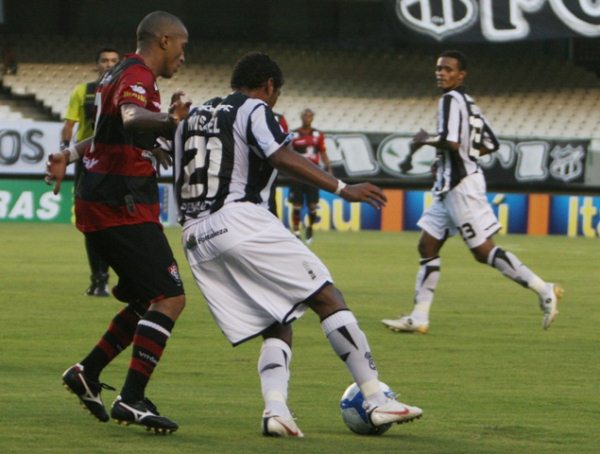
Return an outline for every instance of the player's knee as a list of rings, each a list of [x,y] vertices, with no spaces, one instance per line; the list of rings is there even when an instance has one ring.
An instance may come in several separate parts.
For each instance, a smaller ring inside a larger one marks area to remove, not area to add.
[[[319,316],[321,320],[338,311],[343,309],[347,309],[343,296],[339,290],[331,284],[327,284],[308,301],[309,307]]]
[[[281,340],[291,347],[292,343],[292,329],[291,325],[284,325],[280,323],[275,323],[261,333],[263,339],[274,338]]]
[[[478,252],[473,252],[473,255],[476,261],[483,264],[487,264],[487,254],[483,254]]]
[[[422,258],[426,257],[430,257],[434,255],[430,254],[430,249],[431,249],[426,242],[422,239],[418,242],[417,249],[419,254]]]
[[[185,295],[179,295],[177,296],[171,297],[155,302],[150,306],[150,310],[158,311],[166,315],[175,321],[184,309],[186,304]]]

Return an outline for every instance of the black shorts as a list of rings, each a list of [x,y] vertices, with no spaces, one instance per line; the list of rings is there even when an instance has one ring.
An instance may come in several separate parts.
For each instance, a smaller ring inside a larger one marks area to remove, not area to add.
[[[296,182],[291,182],[289,188],[289,192],[288,199],[291,204],[301,206],[305,204],[319,204],[319,188],[309,184]]]
[[[129,303],[152,303],[166,298],[184,295],[184,290],[177,264],[161,226],[153,223],[138,224],[114,227],[99,231],[85,233],[86,238],[115,272],[119,278],[118,284],[113,291],[114,296],[121,301]]]

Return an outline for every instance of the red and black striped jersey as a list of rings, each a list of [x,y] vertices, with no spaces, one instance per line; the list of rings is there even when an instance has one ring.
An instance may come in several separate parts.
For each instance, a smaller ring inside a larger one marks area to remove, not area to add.
[[[75,215],[77,228],[83,232],[95,231],[117,226],[150,222],[159,223],[159,203],[157,177],[150,151],[153,147],[156,139],[156,134],[138,133],[124,130],[120,107],[126,104],[134,104],[153,112],[160,112],[160,96],[154,74],[145,64],[141,56],[134,54],[129,54],[100,80],[96,95],[95,135],[91,146],[83,156],[84,170],[76,191]]]
[[[307,130],[300,128],[293,132],[292,146],[294,150],[302,155],[314,163],[318,165],[320,161],[321,154],[326,150],[325,143],[325,138],[323,133],[315,129],[309,129]]]

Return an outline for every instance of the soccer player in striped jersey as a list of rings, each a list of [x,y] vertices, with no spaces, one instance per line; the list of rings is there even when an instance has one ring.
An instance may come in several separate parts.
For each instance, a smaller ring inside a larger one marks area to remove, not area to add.
[[[156,82],[157,77],[171,78],[184,61],[184,49],[188,39],[187,30],[181,20],[166,12],[156,11],[143,18],[137,29],[137,52],[127,56],[101,79],[96,95],[96,120],[93,137],[50,157],[46,181],[56,180],[55,193],[59,191],[67,163],[77,161],[83,156],[84,170],[76,191],[75,212],[77,226],[120,278],[113,290],[114,297],[127,304],[113,319],[107,330],[85,358],[65,371],[62,382],[99,421],[106,422],[109,418],[100,395],[105,385],[99,382],[100,372],[122,351],[132,344],[132,355],[124,385],[112,406],[110,416],[118,422],[139,424],[159,432],[173,432],[179,427],[175,422],[159,414],[156,407],[145,395],[145,389],[163,353],[176,321],[185,306],[185,296],[177,265],[160,223],[156,161],[162,155],[153,147],[159,136],[172,138],[177,122],[187,114],[189,105],[181,100],[181,92],[174,95],[169,113],[161,113],[160,96]]]
[[[544,281],[520,261],[514,254],[495,245],[492,237],[501,227],[487,200],[485,179],[477,160],[479,156],[496,151],[500,147],[490,125],[472,99],[466,92],[463,84],[467,74],[467,58],[460,52],[451,50],[441,53],[437,61],[435,73],[438,87],[444,92],[439,102],[437,136],[431,137],[422,129],[413,138],[408,159],[401,164],[401,169],[409,169],[411,156],[422,146],[427,145],[437,148],[437,158],[434,167],[435,182],[433,188],[434,202],[423,214],[417,224],[423,229],[418,245],[420,258],[413,309],[410,315],[382,320],[383,324],[394,331],[427,333],[429,326],[429,314],[441,269],[440,251],[448,237],[459,233],[477,261],[492,266],[511,280],[537,293],[543,314],[542,326],[545,330],[551,325],[558,313],[557,305],[563,291],[560,285]]]
[[[279,96],[284,79],[279,66],[265,54],[251,52],[236,63],[231,79],[233,93],[224,98],[215,98],[192,110],[186,120],[180,123],[175,136],[174,177],[180,220],[183,226],[182,241],[193,275],[205,298],[216,322],[233,346],[260,335],[263,339],[258,368],[265,405],[262,420],[262,433],[269,436],[303,437],[287,405],[288,385],[292,355],[292,323],[310,308],[319,315],[323,331],[334,350],[345,363],[366,399],[372,425],[407,422],[420,417],[422,410],[385,397],[379,386],[377,370],[365,335],[337,289],[326,266],[276,218],[268,212],[268,197],[278,169],[284,169],[288,174],[336,194],[351,202],[366,202],[378,208],[387,201],[381,189],[369,183],[347,185],[290,149],[290,137],[282,131],[271,110]]]

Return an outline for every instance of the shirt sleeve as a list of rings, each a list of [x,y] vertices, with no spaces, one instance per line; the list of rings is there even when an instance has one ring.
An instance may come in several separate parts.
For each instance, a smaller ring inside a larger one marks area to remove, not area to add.
[[[155,81],[150,71],[140,70],[138,66],[133,66],[123,74],[119,83],[116,99],[116,106],[119,107],[125,104],[134,104],[146,108],[153,92]]]
[[[440,140],[458,143],[460,142],[461,115],[458,103],[452,95],[446,94],[440,100],[438,110],[438,133]]]
[[[80,84],[75,87],[71,93],[69,101],[64,117],[65,120],[70,120],[75,122],[79,122],[82,120],[80,117],[81,106],[83,105],[83,97],[84,89],[82,89],[85,84]]]
[[[482,137],[482,143],[485,148],[490,151],[497,151],[500,146],[499,142],[491,126],[487,120],[483,116],[484,125]]]
[[[291,141],[291,136],[283,132],[272,111],[266,104],[260,104],[254,108],[250,115],[248,133],[248,144],[261,153],[263,157],[267,158],[284,145]]]

